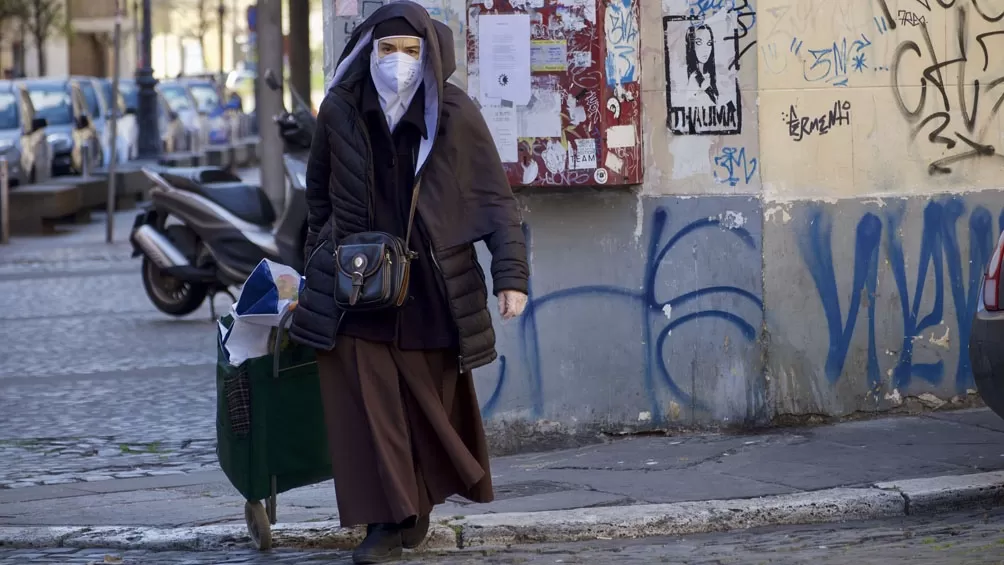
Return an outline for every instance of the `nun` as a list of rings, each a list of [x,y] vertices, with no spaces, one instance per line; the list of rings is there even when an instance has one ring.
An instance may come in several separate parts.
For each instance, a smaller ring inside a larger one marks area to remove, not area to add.
[[[382,6],[355,30],[337,65],[332,82],[321,105],[307,169],[308,227],[305,249],[305,281],[290,332],[293,339],[316,349],[340,521],[345,527],[366,525],[368,535],[354,553],[354,563],[382,563],[400,558],[403,549],[419,547],[427,535],[433,508],[455,494],[480,504],[494,500],[488,448],[471,371],[496,360],[494,322],[488,308],[489,286],[473,244],[483,241],[490,253],[491,291],[503,321],[521,315],[527,303],[529,273],[526,244],[519,210],[489,131],[478,108],[461,89],[446,81],[456,70],[453,33],[416,3],[405,0]],[[390,236],[407,248],[400,258],[389,254],[394,245],[377,246]],[[401,287],[392,305],[381,302],[380,292]],[[380,307],[359,308],[366,299]]]

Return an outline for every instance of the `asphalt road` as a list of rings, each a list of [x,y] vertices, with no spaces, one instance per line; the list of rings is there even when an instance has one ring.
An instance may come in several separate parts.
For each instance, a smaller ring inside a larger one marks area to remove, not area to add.
[[[939,565],[1004,565],[1004,508],[991,512],[970,512],[934,518],[910,518],[838,525],[789,527],[671,539],[629,540],[546,546],[501,551],[412,556],[401,563],[440,565],[502,565],[589,564],[648,565],[666,563],[684,565],[805,565],[893,565],[902,564]],[[140,565],[223,564],[272,565],[313,563],[348,564],[352,561],[345,552],[276,551],[266,554],[245,550],[191,553],[99,550],[0,550],[0,565],[64,564],[73,565],[106,564]]]

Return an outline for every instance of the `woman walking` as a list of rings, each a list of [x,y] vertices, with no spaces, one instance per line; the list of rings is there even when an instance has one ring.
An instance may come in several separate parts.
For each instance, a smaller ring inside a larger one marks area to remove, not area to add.
[[[517,206],[489,132],[478,109],[461,89],[445,82],[456,68],[452,32],[417,4],[403,0],[383,6],[356,29],[346,47],[321,107],[305,180],[309,203],[306,280],[290,333],[294,339],[317,349],[323,399],[341,523],[345,526],[367,525],[367,537],[354,553],[354,563],[380,563],[399,558],[403,548],[415,548],[426,538],[432,507],[456,493],[480,504],[493,500],[488,451],[471,371],[497,358],[486,283],[472,243],[484,240],[492,256],[491,273],[502,319],[518,316],[526,306],[528,283],[527,253]]]

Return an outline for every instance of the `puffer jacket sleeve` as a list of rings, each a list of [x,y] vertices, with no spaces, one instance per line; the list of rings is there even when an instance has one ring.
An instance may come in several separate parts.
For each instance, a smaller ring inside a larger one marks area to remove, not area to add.
[[[493,292],[497,295],[504,290],[516,291],[527,294],[528,288],[529,270],[525,237],[520,224],[515,223],[495,231],[485,238],[485,242],[492,256],[491,271],[493,282]]]
[[[328,140],[330,105],[326,96],[319,109],[317,120],[317,125],[312,142],[307,164],[306,175],[306,197],[308,205],[307,232],[304,249],[304,262],[308,259],[317,243],[318,237],[322,229],[331,217],[332,209],[329,188],[331,172],[330,164],[331,154]]]

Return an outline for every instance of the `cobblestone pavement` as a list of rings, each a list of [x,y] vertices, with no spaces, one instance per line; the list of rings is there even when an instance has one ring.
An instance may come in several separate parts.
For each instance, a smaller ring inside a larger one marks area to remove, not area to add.
[[[431,565],[519,564],[523,565],[616,563],[620,565],[647,565],[663,563],[694,565],[779,565],[812,563],[816,565],[893,565],[911,563],[926,565],[1004,565],[1004,508],[991,512],[970,512],[934,518],[909,518],[837,525],[789,527],[668,539],[598,542],[534,547],[515,550],[426,555],[403,560],[405,564],[427,563]],[[196,553],[58,549],[54,550],[0,550],[0,565],[66,564],[70,565],[115,564],[129,565],[234,564],[258,565],[314,563],[347,564],[351,561],[344,552],[280,550],[265,554],[245,549]]]
[[[3,420],[0,435],[0,489],[180,473],[217,469],[215,453],[214,402],[215,327],[207,305],[186,319],[174,319],[155,310],[143,291],[139,259],[132,259],[127,237],[134,211],[117,214],[116,245],[104,245],[104,225],[98,222],[75,228],[72,233],[40,238],[17,238],[11,246],[0,249],[0,294],[4,299],[0,314],[0,411]],[[217,298],[220,311],[230,306],[228,298]]]

